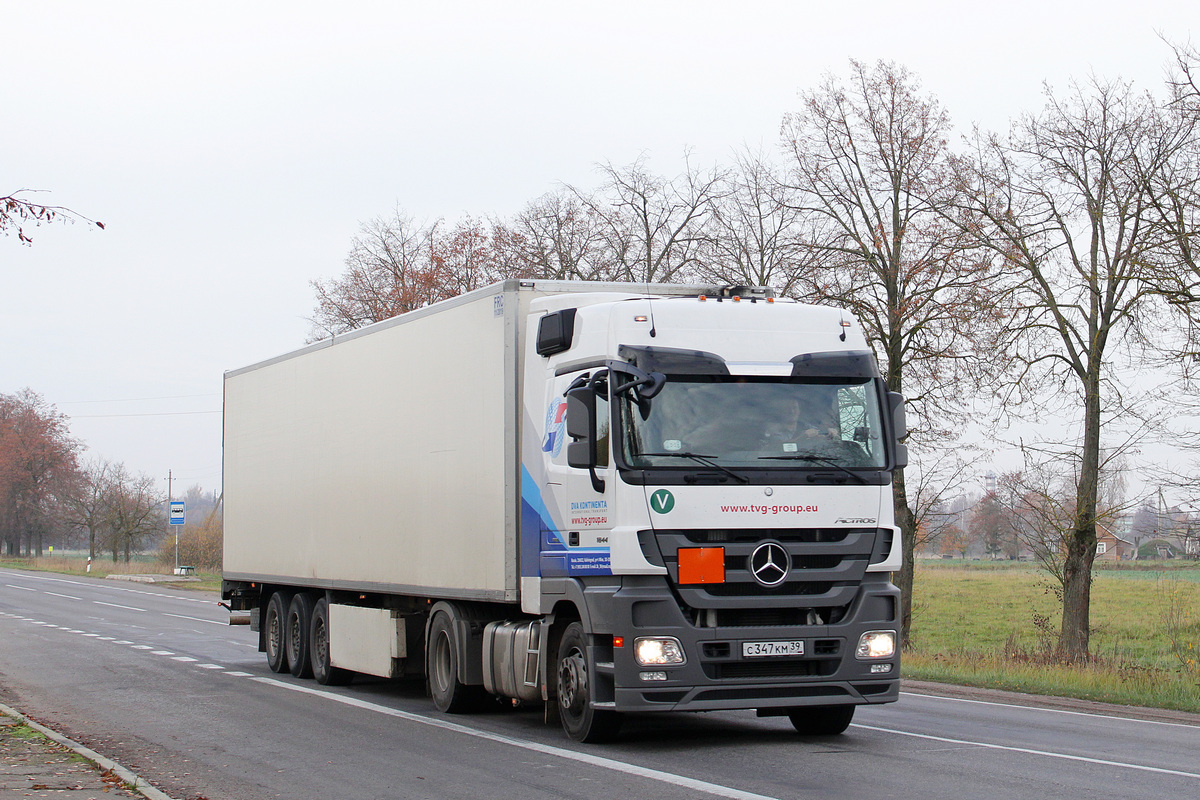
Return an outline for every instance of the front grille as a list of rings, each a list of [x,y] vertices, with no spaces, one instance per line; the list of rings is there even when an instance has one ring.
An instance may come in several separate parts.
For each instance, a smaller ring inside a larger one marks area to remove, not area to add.
[[[766,539],[773,539],[782,543],[794,542],[799,543],[835,543],[843,541],[848,534],[867,532],[874,533],[874,529],[863,529],[841,528],[827,529],[817,528],[805,529],[712,529],[669,531],[658,531],[659,535],[670,534],[680,534],[691,544],[706,545],[728,543],[756,543]]]
[[[793,659],[786,660],[712,662],[703,664],[704,671],[709,678],[715,680],[797,677],[828,677],[836,672],[838,664],[836,660]]]
[[[848,605],[853,599],[881,535],[881,528],[806,528],[768,529],[686,529],[654,531],[653,542],[684,605],[694,609],[732,610],[744,604],[743,599],[753,599],[757,608],[784,609],[804,609],[798,622],[782,621],[767,624],[804,624],[809,617],[807,609],[818,609],[823,618],[829,609]],[[679,584],[678,550],[697,547],[721,547],[724,551],[724,583]],[[777,586],[768,587],[756,582],[749,562],[756,548],[767,540],[777,542],[786,550],[790,564],[789,578]]]
[[[713,584],[705,585],[704,590],[713,597],[727,597],[768,596],[772,597],[787,596],[799,597],[826,594],[835,586],[832,582],[817,583],[809,582],[786,582],[778,587],[767,588],[760,585],[756,582],[747,583],[743,582],[737,583],[728,582],[723,584]]]

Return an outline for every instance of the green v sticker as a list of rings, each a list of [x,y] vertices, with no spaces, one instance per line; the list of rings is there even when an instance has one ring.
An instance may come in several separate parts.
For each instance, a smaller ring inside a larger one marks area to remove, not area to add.
[[[654,492],[651,496],[650,501],[651,509],[655,512],[661,514],[667,514],[672,510],[675,504],[675,500],[671,492],[665,489],[661,489]]]

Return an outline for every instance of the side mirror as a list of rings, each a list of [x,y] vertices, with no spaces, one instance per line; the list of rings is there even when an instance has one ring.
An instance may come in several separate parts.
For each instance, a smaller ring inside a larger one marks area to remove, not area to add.
[[[596,422],[595,418],[596,402],[595,390],[588,386],[582,386],[568,390],[567,395],[566,430],[572,441],[567,448],[567,457],[568,465],[574,468],[592,468],[597,464],[596,441]]]
[[[598,460],[596,426],[596,391],[590,384],[570,389],[566,392],[567,402],[566,430],[568,435],[572,440],[567,446],[567,462],[570,467],[589,470],[593,489],[598,493],[603,493],[605,486],[604,480],[599,477],[595,470]]]
[[[907,446],[901,442],[908,434],[904,404],[904,397],[898,392],[888,392],[887,397],[892,417],[893,443],[895,454],[894,466],[898,469],[908,466]]]

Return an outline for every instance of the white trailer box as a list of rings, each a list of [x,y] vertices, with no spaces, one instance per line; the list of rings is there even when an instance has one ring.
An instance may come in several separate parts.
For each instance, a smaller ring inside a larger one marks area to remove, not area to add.
[[[225,577],[306,585],[470,599],[513,601],[518,597],[516,519],[519,496],[516,444],[518,330],[515,307],[533,292],[505,291],[465,296],[312,345],[306,349],[226,374],[224,399]]]

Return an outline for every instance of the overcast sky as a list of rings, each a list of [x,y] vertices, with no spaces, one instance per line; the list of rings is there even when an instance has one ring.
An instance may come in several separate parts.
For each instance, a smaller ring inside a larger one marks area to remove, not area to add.
[[[674,176],[687,148],[701,166],[727,161],[737,148],[776,146],[781,119],[827,71],[845,75],[848,59],[898,61],[916,73],[964,131],[973,123],[1002,130],[1012,116],[1041,107],[1043,81],[1061,88],[1073,77],[1124,77],[1157,92],[1174,43],[1195,38],[1200,12],[1194,0],[966,3],[962,2],[561,2],[197,3],[0,1],[0,109],[0,197],[21,188],[45,190],[38,201],[65,206],[105,223],[108,229],[58,225],[34,229],[32,248],[0,237],[0,393],[31,387],[71,417],[71,430],[98,455],[166,480],[169,468],[183,485],[220,489],[222,373],[302,346],[315,301],[308,282],[337,275],[359,224],[400,207],[419,220],[506,217],[562,182],[592,187],[601,160],[624,166],[644,153],[655,171]]]

